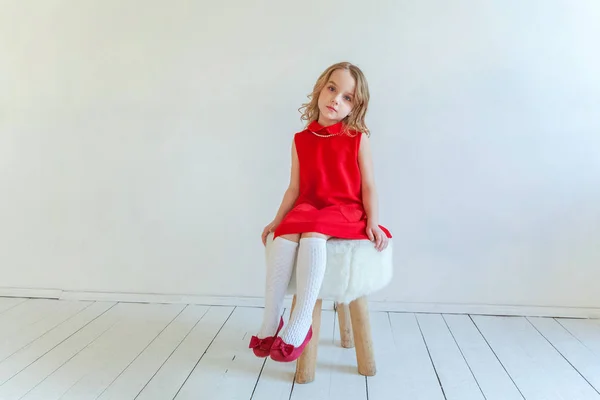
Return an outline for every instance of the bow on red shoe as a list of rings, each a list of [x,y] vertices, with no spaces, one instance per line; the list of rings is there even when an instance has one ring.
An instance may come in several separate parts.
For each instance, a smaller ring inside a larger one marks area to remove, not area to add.
[[[277,337],[274,342],[272,348],[273,349],[280,351],[282,353],[284,357],[289,357],[289,355],[291,355],[295,348],[294,346],[290,344],[286,344],[280,337]]]
[[[262,353],[266,352],[266,355],[264,355],[265,358],[268,354],[271,348],[273,342],[275,338],[271,336],[261,339],[255,336],[252,336],[250,341],[249,348],[251,348],[255,350],[255,352],[262,352]]]
[[[249,344],[249,348],[253,349],[254,354],[258,357],[262,357],[263,358],[268,356],[270,352],[271,347],[275,338],[274,336],[268,336],[262,339],[261,339],[256,336],[252,336]],[[283,318],[280,318],[280,322],[275,335],[276,337],[283,326]]]
[[[262,340],[255,336],[252,336],[250,341],[249,348],[258,348],[261,346],[262,342]]]
[[[275,361],[282,362],[290,362],[295,360],[300,357],[303,351],[306,346],[310,341],[312,337],[312,325],[308,331],[303,343],[296,347],[290,344],[285,343],[280,337],[277,337],[274,342],[270,352],[270,358]]]
[[[255,336],[252,336],[250,341],[249,348],[253,349],[256,356],[261,357],[266,357],[269,353],[273,342],[275,338],[271,336],[261,339]]]

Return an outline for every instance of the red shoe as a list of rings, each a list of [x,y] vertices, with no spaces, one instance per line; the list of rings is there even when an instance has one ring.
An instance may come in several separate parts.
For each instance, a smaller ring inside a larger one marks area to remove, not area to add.
[[[280,337],[277,337],[274,342],[270,352],[270,358],[278,362],[290,362],[295,360],[300,357],[305,347],[310,341],[312,337],[312,326],[311,326],[303,343],[297,347],[290,344],[286,344]]]
[[[283,319],[284,318],[280,317],[280,323],[278,328],[274,336],[268,336],[262,339],[261,339],[256,336],[252,336],[250,341],[249,348],[252,348],[254,353],[257,357],[261,357],[263,358],[268,356],[270,352],[270,348],[271,348],[276,337],[283,326]]]

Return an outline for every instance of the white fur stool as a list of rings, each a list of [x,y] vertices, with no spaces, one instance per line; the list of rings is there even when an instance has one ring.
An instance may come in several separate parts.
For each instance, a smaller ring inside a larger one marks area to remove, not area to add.
[[[350,240],[333,238],[327,241],[327,265],[323,283],[313,313],[313,337],[298,360],[296,368],[296,383],[307,383],[314,380],[321,318],[322,300],[332,300],[336,302],[340,328],[341,343],[344,348],[355,347],[359,374],[372,377],[376,371],[368,312],[367,296],[387,285],[391,280],[393,273],[392,255],[393,251],[393,240],[389,240],[388,247],[380,253],[369,240]],[[294,295],[292,306],[293,311],[296,299],[295,267],[286,293]],[[273,235],[271,233],[267,239],[266,253],[270,251]]]

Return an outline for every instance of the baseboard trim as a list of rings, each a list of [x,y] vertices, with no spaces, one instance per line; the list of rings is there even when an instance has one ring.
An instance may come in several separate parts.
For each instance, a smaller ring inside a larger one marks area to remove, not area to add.
[[[576,318],[600,318],[600,308],[584,307],[537,306],[519,305],[498,305],[476,304],[429,303],[393,302],[369,301],[369,309],[375,311],[399,312],[422,313],[464,314],[481,315],[506,316],[549,317]]]
[[[101,292],[85,291],[67,291],[56,289],[0,288],[0,297],[41,298],[64,300],[124,302],[182,304],[192,304],[218,306],[258,307],[264,307],[264,299],[260,297],[214,296],[140,293]],[[546,306],[470,304],[435,303],[426,303],[387,301],[376,301],[370,300],[368,309],[376,311],[422,313],[467,314],[505,316],[527,316],[581,318],[600,318],[600,308],[592,307],[574,307]],[[323,310],[333,310],[335,306],[334,301],[323,301]],[[285,298],[285,307],[291,307],[291,295]]]
[[[55,299],[59,299],[63,292],[62,290],[54,289],[41,289],[19,288],[8,288],[0,287],[0,297],[7,297],[30,298],[38,298]]]

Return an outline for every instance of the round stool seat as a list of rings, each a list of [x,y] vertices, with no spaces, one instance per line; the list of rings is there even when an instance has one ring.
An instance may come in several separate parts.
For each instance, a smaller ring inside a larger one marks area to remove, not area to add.
[[[331,300],[341,303],[349,303],[358,298],[366,296],[383,288],[390,282],[393,275],[393,264],[392,260],[393,248],[393,242],[390,238],[387,248],[380,252],[375,249],[374,243],[368,240],[354,240],[334,238],[327,241],[327,264],[324,279],[320,290],[319,299]],[[296,288],[295,267],[286,294],[295,294]],[[270,251],[274,235],[270,234],[267,239],[266,253]]]

